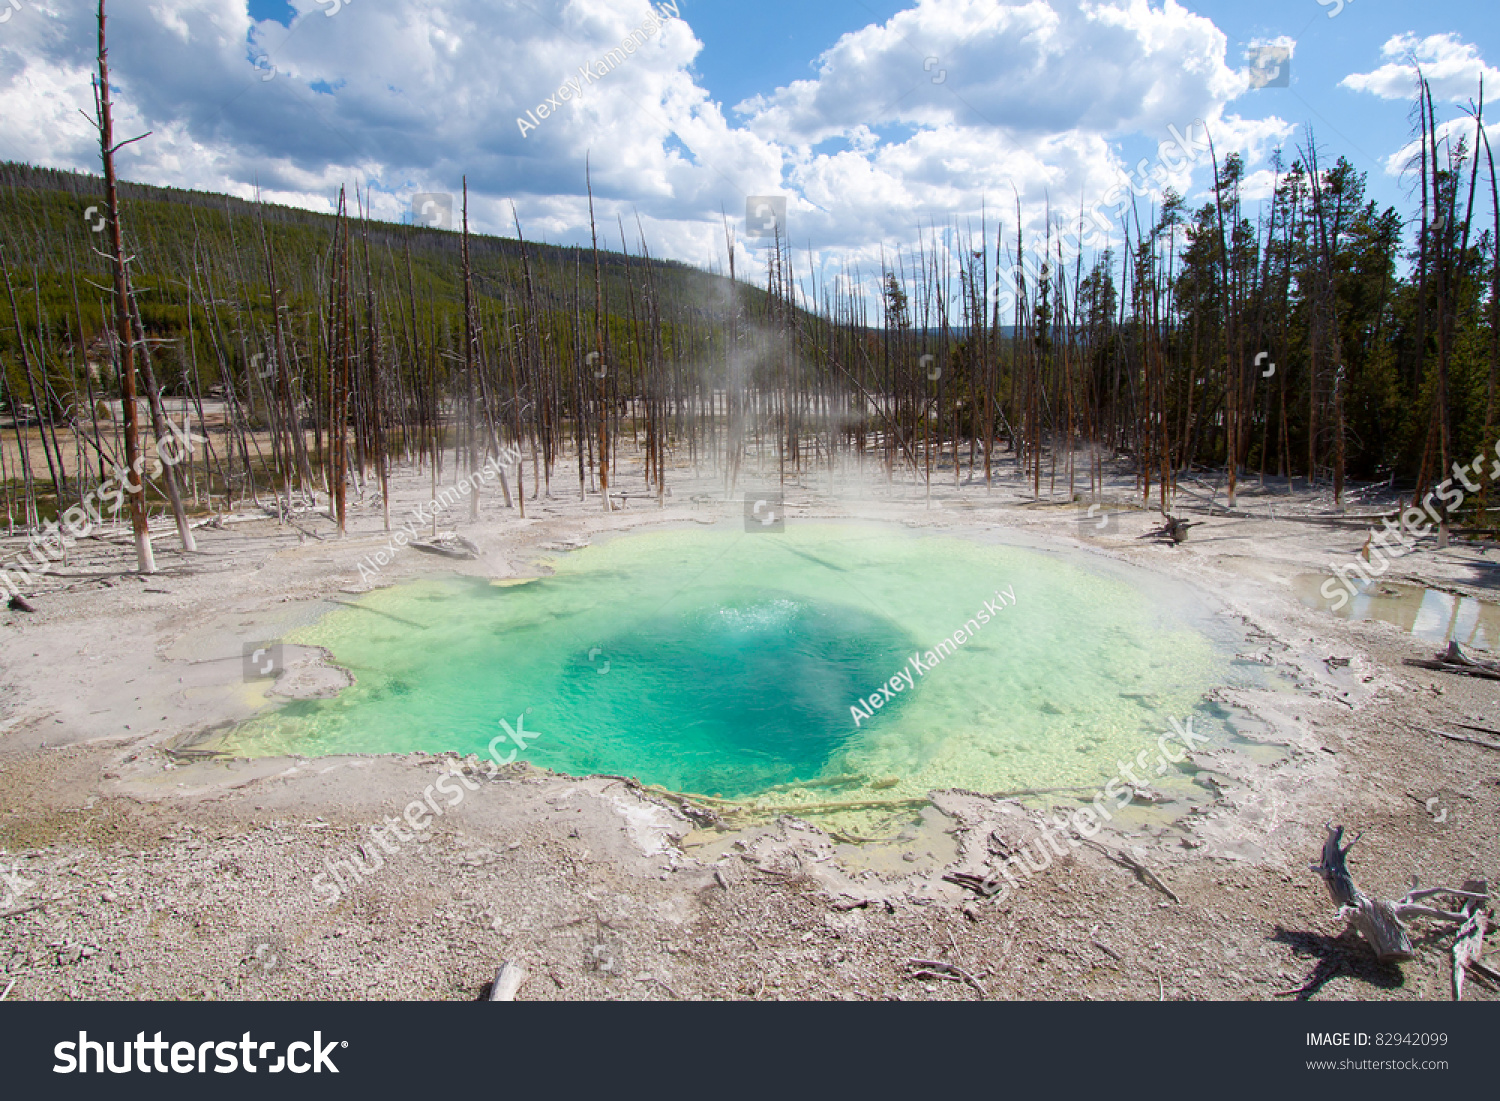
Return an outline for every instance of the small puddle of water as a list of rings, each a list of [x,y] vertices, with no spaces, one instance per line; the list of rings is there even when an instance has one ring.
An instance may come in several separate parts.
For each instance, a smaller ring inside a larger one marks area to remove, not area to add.
[[[1343,619],[1373,619],[1393,624],[1417,637],[1441,645],[1455,639],[1466,649],[1500,652],[1500,605],[1421,586],[1388,582],[1356,583],[1359,592],[1351,598],[1341,582],[1325,574],[1307,573],[1293,579],[1293,588],[1300,601],[1309,607],[1331,612]],[[1335,583],[1326,589],[1336,595],[1330,599],[1323,588],[1330,580]],[[1339,597],[1348,598],[1341,605]]]

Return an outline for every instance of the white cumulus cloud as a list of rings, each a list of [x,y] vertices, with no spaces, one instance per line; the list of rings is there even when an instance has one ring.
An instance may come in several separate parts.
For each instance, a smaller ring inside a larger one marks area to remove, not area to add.
[[[244,0],[115,0],[110,19],[110,57],[120,133],[153,135],[121,152],[120,170],[128,179],[249,195],[257,185],[268,199],[328,211],[342,185],[363,187],[376,217],[400,219],[413,192],[456,191],[467,176],[472,224],[482,231],[513,233],[513,202],[529,235],[571,242],[587,238],[586,160],[606,241],[618,248],[620,217],[633,250],[638,216],[656,255],[723,264],[722,209],[738,222],[748,195],[787,193],[792,243],[855,262],[875,259],[882,244],[913,243],[918,226],[1012,213],[1017,194],[1034,225],[1046,209],[1074,219],[1081,201],[1101,196],[1129,170],[1121,143],[1155,146],[1201,119],[1210,125],[1221,157],[1238,149],[1253,169],[1291,130],[1278,119],[1244,121],[1227,109],[1248,87],[1215,23],[1172,0],[921,0],[886,21],[852,30],[816,59],[814,78],[767,90],[726,112],[691,68],[702,45],[670,0],[382,0],[381,4],[294,0],[291,26],[251,20]],[[95,27],[92,0],[28,0],[0,33],[0,157],[97,172],[97,137],[79,111],[90,111]],[[1190,194],[1208,180],[1206,162],[1163,171],[1156,182]],[[619,63],[590,83],[580,71],[619,50]]]
[[[1435,98],[1461,102],[1477,96],[1481,77],[1488,87],[1500,87],[1500,71],[1485,64],[1477,47],[1461,40],[1455,33],[1443,33],[1420,38],[1413,34],[1402,34],[1391,37],[1383,46],[1381,52],[1387,63],[1370,72],[1350,74],[1340,84],[1352,90],[1371,93],[1386,99],[1415,99],[1418,66],[1429,83]]]

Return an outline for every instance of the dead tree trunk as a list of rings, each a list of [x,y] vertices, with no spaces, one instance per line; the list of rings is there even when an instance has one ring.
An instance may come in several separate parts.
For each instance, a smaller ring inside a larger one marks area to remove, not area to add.
[[[1418,904],[1418,900],[1438,895],[1448,895],[1465,902],[1487,902],[1488,893],[1443,888],[1413,889],[1399,901],[1391,902],[1372,898],[1364,894],[1355,882],[1347,864],[1347,854],[1358,840],[1359,835],[1346,846],[1339,846],[1345,828],[1329,822],[1320,862],[1310,866],[1324,881],[1331,898],[1340,908],[1340,915],[1346,918],[1371,946],[1380,962],[1397,962],[1412,959],[1415,953],[1403,919],[1414,917],[1425,917],[1458,925],[1465,923],[1470,915],[1465,912],[1449,912]]]
[[[116,337],[119,346],[127,488],[139,573],[156,573],[148,526],[141,463],[134,354],[127,269],[119,212],[114,155],[123,145],[141,139],[134,138],[118,144],[114,142],[110,87],[107,60],[105,0],[98,0],[98,84],[96,88],[96,123],[99,133],[105,183],[106,216],[110,234]]]

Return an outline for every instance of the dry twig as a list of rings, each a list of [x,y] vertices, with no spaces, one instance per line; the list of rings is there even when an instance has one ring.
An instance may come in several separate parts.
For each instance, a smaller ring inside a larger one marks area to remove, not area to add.
[[[1129,854],[1121,850],[1114,850],[1096,841],[1089,839],[1082,839],[1085,843],[1094,847],[1111,860],[1134,871],[1146,882],[1162,891],[1175,903],[1182,905],[1181,900],[1160,878],[1154,871]]]
[[[969,973],[956,965],[943,962],[919,959],[910,959],[907,966],[914,969],[914,978],[933,978],[964,982],[974,988],[983,1000],[988,998],[985,988]]]

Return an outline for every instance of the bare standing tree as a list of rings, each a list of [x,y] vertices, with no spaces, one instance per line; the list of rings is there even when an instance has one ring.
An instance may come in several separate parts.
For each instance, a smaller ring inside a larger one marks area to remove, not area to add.
[[[106,216],[110,235],[116,338],[120,360],[120,380],[123,410],[125,459],[129,477],[134,479],[134,491],[127,493],[131,514],[139,573],[156,573],[147,520],[139,436],[135,365],[127,266],[120,220],[114,157],[119,148],[146,137],[149,133],[118,143],[114,141],[111,99],[107,59],[105,0],[98,0],[98,78],[95,86],[96,114],[95,124],[99,132],[105,185]]]

